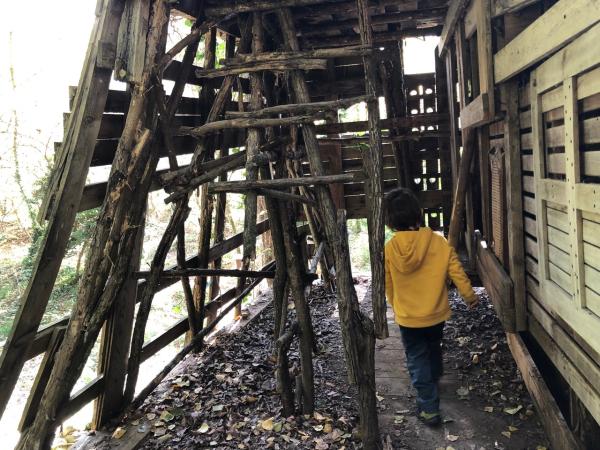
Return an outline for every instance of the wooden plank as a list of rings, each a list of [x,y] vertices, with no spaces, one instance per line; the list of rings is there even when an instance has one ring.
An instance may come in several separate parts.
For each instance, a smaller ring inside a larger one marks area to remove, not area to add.
[[[558,450],[576,450],[581,449],[579,442],[575,439],[569,428],[545,382],[530,354],[521,338],[518,334],[507,333],[507,342],[523,378],[526,386],[531,395],[539,415],[540,420],[544,427],[553,449]]]
[[[523,180],[520,153],[520,130],[521,126],[518,105],[518,83],[510,82],[503,89],[503,93],[506,103],[506,118],[504,124],[505,156],[506,168],[505,172],[506,184],[508,251],[508,263],[509,271],[513,284],[516,320],[515,327],[516,331],[523,331],[527,329],[527,314],[525,272],[525,253],[523,248],[524,234],[523,212],[525,200],[529,197],[523,198],[522,194],[523,188]]]
[[[570,38],[575,38],[579,32],[585,32],[565,48],[554,55],[536,69],[538,88],[539,92],[544,92],[549,89],[567,79],[575,76],[597,65],[600,60],[600,49],[596,42],[600,33],[600,23],[585,31],[589,27],[600,20],[600,8],[597,1],[590,0],[586,1],[570,0],[568,10],[563,13],[571,16],[571,21],[576,17],[583,22],[579,23],[572,22],[573,29],[564,31],[574,33]],[[588,11],[575,11],[579,6],[575,3],[582,3],[593,4]],[[563,30],[558,29],[561,33],[552,33],[559,35],[565,40],[568,36],[563,35]],[[563,0],[554,6],[557,6],[561,3],[567,3]]]
[[[479,126],[486,123],[490,120],[490,105],[488,99],[488,95],[484,93],[479,95],[464,108],[462,109],[460,114],[461,126],[463,130],[469,128]]]
[[[598,184],[582,184],[580,183],[575,186],[576,207],[580,210],[591,213],[600,214],[600,201],[598,200],[600,197],[600,188]]]
[[[600,9],[596,0],[560,0],[546,12],[503,48],[494,57],[495,84],[503,82],[526,69],[551,54],[581,33],[600,21]]]
[[[46,351],[39,368],[32,386],[17,429],[21,432],[30,425],[36,415],[39,404],[47,384],[48,379],[54,366],[54,358],[57,351],[62,342],[66,326],[63,326],[54,328]]]
[[[445,21],[438,46],[438,54],[442,57],[449,43],[453,37],[455,29],[464,12],[464,11],[470,0],[452,0],[449,6]]]
[[[512,333],[516,328],[516,317],[513,293],[513,282],[491,250],[487,246],[486,242],[481,240],[481,236],[476,231],[476,264],[479,275],[491,298],[497,313],[505,330]]]
[[[536,3],[540,0],[492,0],[492,17],[496,17],[510,13],[514,13],[524,8]]]
[[[101,333],[98,363],[98,373],[103,374],[105,381],[105,388],[99,396],[94,404],[92,423],[94,429],[99,429],[121,412],[123,406],[123,396],[125,381],[127,373],[127,365],[134,320],[138,281],[131,277],[123,287],[109,315]],[[137,241],[133,250],[132,269],[135,271],[140,269],[144,238],[144,227],[137,235]]]
[[[561,342],[561,346],[557,344],[539,323],[536,319],[531,319],[531,331],[535,339],[562,375],[596,420],[600,420],[600,404],[597,400],[600,395],[596,389],[596,385],[591,384],[581,373],[565,353],[563,349],[562,345],[565,345],[564,338]],[[565,347],[571,349],[572,345]],[[579,447],[566,447],[569,448],[581,448]]]

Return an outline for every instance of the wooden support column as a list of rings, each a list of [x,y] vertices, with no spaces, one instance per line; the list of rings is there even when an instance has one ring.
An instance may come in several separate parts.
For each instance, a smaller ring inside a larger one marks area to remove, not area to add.
[[[438,144],[441,170],[442,188],[443,191],[451,191],[453,186],[452,181],[452,146],[450,141],[454,137],[448,130],[454,126],[449,116],[447,121],[442,121],[438,126],[438,131],[442,137],[438,138]],[[453,106],[449,103],[448,96],[448,85],[444,61],[436,55],[435,65],[436,83],[436,112],[439,114],[448,114],[449,108]],[[444,229],[448,230],[448,225],[451,212],[451,203],[445,202],[443,206],[444,222]]]
[[[502,97],[505,102],[506,116],[504,128],[504,134],[506,158],[507,216],[507,222],[509,269],[514,288],[514,298],[516,314],[516,331],[523,331],[527,330],[527,314],[525,268],[523,201],[521,153],[519,107],[519,98],[518,85],[516,81],[512,81],[505,84],[502,88]]]
[[[476,129],[478,139],[479,163],[479,175],[481,194],[481,208],[482,230],[484,239],[488,242],[492,242],[493,238],[491,220],[491,206],[490,183],[490,168],[489,153],[490,149],[489,130],[489,126],[485,125]]]
[[[82,195],[93,153],[108,92],[114,61],[98,58],[103,48],[116,48],[118,28],[125,4],[125,0],[109,0],[102,11],[97,11],[97,17],[91,36],[82,74],[67,128],[63,144],[50,187],[39,217],[44,218],[49,210],[49,219],[30,279],[24,293],[10,333],[5,343],[0,361],[0,418],[5,409],[24,363],[29,348],[43,316],[66,250]]]
[[[198,266],[202,268],[207,268],[209,263],[208,254],[210,249],[214,203],[214,197],[208,193],[208,187],[205,183],[199,189],[200,210],[199,223],[200,228],[198,239]],[[207,294],[207,278],[203,277],[197,277],[194,281],[193,297],[196,316],[196,330],[200,330],[204,327],[206,298]],[[216,60],[216,29],[214,27],[205,34],[204,49],[204,64],[206,68],[211,68],[215,66]],[[210,80],[204,80],[199,101],[202,106],[202,112],[206,111],[207,119],[207,124],[215,97]],[[208,137],[208,145],[203,156],[204,161],[214,158],[214,153],[216,137]],[[187,338],[188,343],[192,337],[190,332]]]
[[[376,338],[383,339],[389,336],[387,325],[387,307],[385,297],[385,291],[384,248],[385,238],[383,210],[383,151],[381,135],[379,105],[377,98],[377,69],[372,56],[368,55],[363,57],[363,62],[365,74],[366,95],[372,98],[367,103],[369,130],[369,146],[361,146],[364,167],[367,177],[365,181],[365,192],[368,209],[368,217],[370,260],[372,276],[371,281],[371,290],[373,309],[373,318]],[[373,44],[373,39],[368,4],[368,0],[357,0],[357,8],[361,41],[362,45],[371,48]]]
[[[216,194],[215,209],[215,222],[214,227],[215,245],[223,241],[225,237],[224,233],[225,229],[225,218],[227,198],[227,192]],[[234,131],[226,131],[223,136],[220,157],[224,157],[228,155],[230,147],[234,137]],[[226,58],[232,58],[235,54],[236,37],[232,35],[227,35],[226,44]],[[219,277],[214,277],[211,279],[209,299],[212,301],[219,295],[220,286]],[[222,258],[214,259],[213,266],[216,270],[222,268]],[[211,313],[207,317],[209,323],[213,321],[216,316],[216,312]],[[227,181],[227,174],[225,173],[218,178],[222,182]]]
[[[95,402],[92,423],[92,429],[99,429],[118,414],[124,406],[124,388],[126,379],[131,337],[133,329],[132,325],[134,321],[138,282],[132,276],[125,284],[112,308],[101,335],[100,354],[98,369],[98,375],[102,375],[104,379],[104,389]],[[137,235],[137,241],[133,250],[134,254],[132,258],[133,270],[139,270],[143,251],[144,231],[144,224]]]
[[[380,74],[385,101],[387,114],[387,118],[394,118],[407,117],[407,111],[406,90],[404,84],[403,51],[403,41],[386,45],[385,53],[380,62]],[[398,186],[409,187],[413,186],[412,179],[412,165],[409,152],[409,146],[408,142],[401,142],[393,140],[391,144],[393,149],[396,166],[398,182]],[[394,127],[389,130],[392,137],[399,137],[409,132],[411,128],[405,127]]]
[[[452,177],[452,186],[456,185],[458,178],[458,167],[460,158],[459,149],[459,134],[457,117],[459,117],[459,105],[457,101],[456,82],[456,56],[454,47],[452,45],[448,50],[445,56],[447,87],[448,106],[450,126],[450,150]]]
[[[375,390],[374,357],[375,348],[374,327],[372,321],[361,313],[353,282],[345,223],[345,215],[341,219],[344,229],[338,228],[335,207],[330,191],[327,186],[316,186],[315,190],[323,223],[324,232],[335,259],[338,294],[338,305],[348,369],[350,380],[358,386],[361,423],[361,435],[365,450],[378,450],[382,448],[379,431]],[[312,175],[321,177],[324,173],[314,124],[307,124],[302,127],[303,135]],[[289,51],[300,51],[295,25],[290,9],[278,9],[278,16],[284,39]],[[291,85],[298,102],[307,103],[310,99],[304,73],[300,71],[291,71]]]

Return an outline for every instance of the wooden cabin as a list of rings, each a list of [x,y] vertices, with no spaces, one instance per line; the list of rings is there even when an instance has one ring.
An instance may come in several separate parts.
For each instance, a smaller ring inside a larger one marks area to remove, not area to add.
[[[489,293],[555,449],[594,448],[600,417],[600,50],[600,0],[180,0],[99,0],[96,20],[79,86],[71,90],[63,144],[57,146],[56,166],[40,216],[47,221],[47,236],[0,363],[0,414],[4,409],[25,361],[41,354],[45,356],[20,424],[23,435],[19,449],[47,448],[48,437],[59,422],[86,404],[95,400],[94,427],[101,427],[130,404],[137,405],[178,362],[174,361],[135,399],[133,393],[141,362],[188,332],[187,353],[264,278],[274,278],[275,292],[288,275],[297,310],[303,310],[305,279],[319,267],[325,281],[336,283],[351,375],[364,400],[361,416],[365,449],[379,448],[372,368],[355,370],[373,354],[375,338],[386,338],[383,268],[383,194],[399,185],[416,191],[422,201],[426,225],[445,233],[463,253]],[[77,212],[100,208],[94,246],[73,315],[44,328],[39,327]],[[368,218],[373,278],[373,321],[359,313],[351,277],[344,221],[353,218]],[[144,314],[133,317],[137,302],[147,316],[155,293],[181,281],[190,315],[150,342],[143,342]],[[164,189],[175,206],[173,215],[148,273],[138,272],[147,193]],[[180,242],[190,193],[198,188],[204,200],[198,254],[191,257],[179,248],[177,267],[164,268],[165,255],[175,240]],[[404,74],[403,39],[439,35],[434,73]],[[238,235],[224,236],[224,203],[231,192],[246,192],[246,229]],[[99,376],[76,394],[70,391],[98,334],[102,340]],[[164,35],[170,15],[184,16],[194,22],[189,35],[165,52]],[[253,267],[257,236],[268,232],[274,236],[275,262],[259,269]],[[358,102],[367,102],[368,121],[338,122],[336,112]],[[217,296],[206,287],[208,276],[238,276],[238,286]],[[220,267],[221,257],[242,247],[243,266],[235,270]],[[112,167],[105,181],[86,185],[89,169]],[[269,221],[257,222],[256,196],[266,197]],[[294,256],[309,235],[311,268]],[[227,183],[225,173],[245,167],[247,180]],[[218,38],[226,41],[226,59],[217,62],[215,47]],[[204,68],[194,64],[200,38],[205,44]],[[125,91],[108,89],[112,76],[128,84]],[[182,96],[186,85],[201,89],[198,97]],[[303,365],[304,388],[311,384],[312,369]],[[385,103],[386,118],[379,117],[379,98]],[[165,93],[163,80],[175,86]]]

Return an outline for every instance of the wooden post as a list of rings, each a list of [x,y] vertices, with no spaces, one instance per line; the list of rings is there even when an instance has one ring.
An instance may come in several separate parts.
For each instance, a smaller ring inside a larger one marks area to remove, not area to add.
[[[377,97],[377,70],[372,56],[363,56],[363,62],[365,73],[366,95],[372,98],[367,102],[369,131],[369,146],[361,146],[363,157],[363,163],[367,177],[365,181],[365,192],[368,208],[369,247],[371,256],[370,260],[372,273],[371,286],[373,310],[373,319],[377,338],[384,339],[389,336],[387,325],[387,310],[385,296],[385,282],[384,259],[383,255],[385,239],[383,209],[383,151],[381,138],[379,104]],[[357,6],[361,41],[362,45],[369,48],[373,47],[373,41],[368,4],[368,0],[357,0]]]
[[[441,164],[441,176],[442,184],[441,189],[444,191],[452,191],[453,184],[452,181],[452,146],[450,141],[452,137],[448,130],[454,126],[447,109],[454,106],[449,102],[448,95],[448,86],[445,69],[444,61],[436,55],[435,74],[436,78],[435,82],[436,102],[436,112],[439,114],[448,114],[448,124],[444,121],[438,125],[438,130],[441,136],[438,140],[439,155]],[[443,204],[444,224],[444,229],[448,229],[449,218],[451,213],[451,202],[446,202]]]
[[[65,252],[82,195],[93,153],[108,92],[113,66],[106,61],[101,65],[98,55],[102,46],[116,46],[118,29],[125,4],[125,0],[112,0],[107,2],[105,8],[97,13],[96,23],[92,32],[82,74],[62,146],[61,156],[40,215],[43,219],[50,210],[46,233],[40,246],[31,277],[24,293],[10,333],[5,343],[0,362],[0,418],[4,411],[24,363],[26,355],[41,321]]]
[[[406,91],[404,83],[403,50],[403,41],[386,46],[385,53],[380,62],[380,70],[387,114],[387,118],[392,118],[407,117],[407,108]],[[407,142],[399,142],[393,140],[391,144],[394,152],[399,186],[408,187],[413,186],[411,169],[412,167],[409,151],[409,146]],[[394,127],[389,130],[392,137],[398,137],[410,131],[407,127]]]
[[[477,132],[479,156],[479,173],[481,196],[481,205],[482,233],[486,242],[491,242],[493,238],[492,232],[491,215],[490,175],[490,168],[489,153],[490,149],[489,132],[489,126],[485,125],[477,128]]]
[[[319,202],[325,235],[334,255],[337,278],[338,298],[338,306],[349,374],[351,380],[357,384],[360,398],[361,434],[365,450],[380,450],[381,446],[376,405],[374,364],[369,364],[374,359],[375,343],[373,322],[361,314],[353,282],[346,230],[338,228],[335,207],[330,190],[325,186],[316,186],[315,191]],[[314,126],[308,123],[302,129],[312,176],[322,176],[324,173]],[[279,21],[287,48],[292,51],[300,51],[295,27],[290,10],[284,8],[277,11]],[[307,85],[303,73],[299,71],[291,71],[291,85],[298,102],[306,103],[310,101]],[[345,226],[345,217],[341,218]]]
[[[98,367],[98,374],[104,377],[104,389],[95,402],[92,423],[92,429],[99,429],[120,412],[124,405],[124,387],[126,378],[131,336],[132,334],[138,283],[132,276],[126,283],[110,313],[102,333],[100,347],[100,355]],[[133,269],[139,270],[142,256],[144,236],[144,226],[139,231],[132,259]]]
[[[210,247],[214,201],[213,196],[208,194],[208,186],[205,184],[199,188],[200,206],[200,211],[199,222],[200,228],[198,240],[198,266],[202,268],[208,268],[208,254]],[[202,329],[204,325],[205,313],[207,278],[201,277],[197,277],[194,282],[193,297],[196,316],[196,330]],[[212,28],[205,36],[204,61],[205,68],[210,68],[214,67],[216,60],[216,28]],[[210,80],[204,80],[199,101],[202,106],[202,111],[207,111],[207,124],[215,97]],[[209,138],[206,152],[203,156],[205,161],[214,158],[215,138]],[[190,342],[190,336],[189,334],[186,341]]]
[[[509,269],[514,288],[514,298],[516,314],[516,331],[525,331],[527,327],[527,315],[525,266],[523,207],[523,199],[521,153],[518,86],[516,81],[512,81],[505,84],[502,88],[502,97],[505,101],[506,113],[504,132],[506,159],[507,215],[507,222]]]
[[[280,214],[283,232],[283,240],[285,245],[286,265],[291,291],[295,306],[300,332],[300,350],[302,389],[302,414],[312,414],[314,410],[314,380],[312,356],[314,337],[310,312],[305,294],[305,284],[304,280],[305,266],[301,258],[302,252],[298,245],[298,239],[295,222],[295,213],[289,204],[282,204],[280,206]]]

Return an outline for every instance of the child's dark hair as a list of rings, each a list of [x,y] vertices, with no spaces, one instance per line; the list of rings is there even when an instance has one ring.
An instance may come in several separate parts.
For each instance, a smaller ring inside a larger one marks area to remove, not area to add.
[[[422,213],[419,201],[414,193],[410,189],[404,188],[398,188],[391,191],[385,196],[384,203],[386,225],[396,231],[405,231],[420,226]]]

